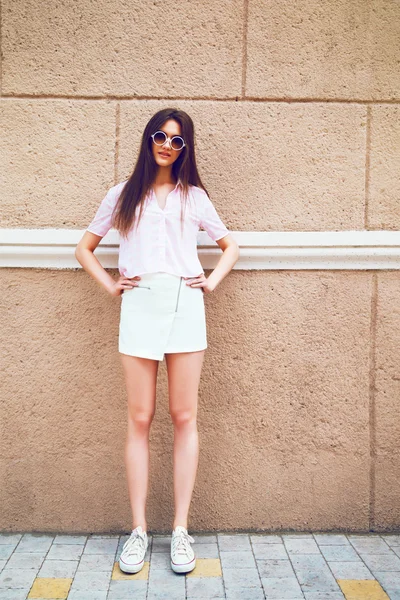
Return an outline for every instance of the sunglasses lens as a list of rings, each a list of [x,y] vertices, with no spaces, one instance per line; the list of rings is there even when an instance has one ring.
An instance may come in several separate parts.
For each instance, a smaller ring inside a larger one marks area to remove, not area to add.
[[[154,143],[161,146],[165,143],[167,138],[166,134],[162,131],[158,131],[153,135]],[[183,148],[184,144],[183,138],[179,136],[174,136],[171,141],[171,145],[172,149],[177,150],[179,150]]]
[[[171,141],[171,145],[174,150],[180,150],[183,146],[183,140],[181,137],[177,136],[174,136]]]
[[[159,145],[161,145],[165,143],[166,139],[166,135],[164,132],[160,131],[159,131],[155,133],[154,138],[154,142]]]

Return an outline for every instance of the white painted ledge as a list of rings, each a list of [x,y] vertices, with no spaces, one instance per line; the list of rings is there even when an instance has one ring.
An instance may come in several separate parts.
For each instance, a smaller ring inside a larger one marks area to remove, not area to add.
[[[355,230],[350,231],[290,232],[260,232],[230,231],[240,248],[240,257],[234,268],[246,270],[256,269],[263,270],[289,269],[293,270],[338,269],[343,270],[400,269],[400,231],[377,231]],[[81,268],[74,255],[75,249],[85,230],[61,229],[9,229],[0,229],[0,267],[62,269]],[[118,268],[119,233],[112,229],[102,240],[95,252],[104,268]],[[203,268],[207,269],[214,268],[221,254],[220,247],[204,232],[198,232],[198,252]]]

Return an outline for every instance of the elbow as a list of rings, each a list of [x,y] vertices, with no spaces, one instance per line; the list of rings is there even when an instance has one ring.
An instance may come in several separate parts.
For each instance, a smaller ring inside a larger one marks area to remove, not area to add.
[[[80,259],[81,255],[81,249],[79,244],[75,247],[74,255],[77,261],[81,264],[82,264]]]
[[[240,256],[240,248],[238,244],[236,242],[236,263],[239,260]]]

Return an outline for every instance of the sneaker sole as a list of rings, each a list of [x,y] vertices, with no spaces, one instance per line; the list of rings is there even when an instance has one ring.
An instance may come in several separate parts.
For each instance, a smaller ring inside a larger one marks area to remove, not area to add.
[[[195,558],[189,563],[187,563],[182,565],[176,564],[171,561],[171,567],[174,572],[179,573],[184,573],[192,571],[195,567],[196,563],[196,559]]]
[[[137,573],[143,568],[144,564],[144,560],[136,565],[132,565],[132,566],[127,565],[120,560],[119,562],[119,566],[122,572],[129,574],[133,574]]]

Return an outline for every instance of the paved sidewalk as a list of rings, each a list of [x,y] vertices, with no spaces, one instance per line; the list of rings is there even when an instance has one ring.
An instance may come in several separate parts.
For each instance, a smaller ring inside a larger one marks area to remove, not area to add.
[[[0,534],[0,600],[44,599],[97,600],[141,599],[146,600],[223,600],[298,600],[302,599],[311,600],[400,600],[400,535],[379,534],[283,533],[279,535],[243,533],[238,534],[220,533],[213,535],[196,534],[189,529],[196,542],[192,545],[197,558],[195,570],[185,575],[174,573],[170,567],[170,536],[149,535],[149,544],[143,569],[137,575],[126,575],[119,570],[118,561],[122,546],[129,535],[98,535]]]

